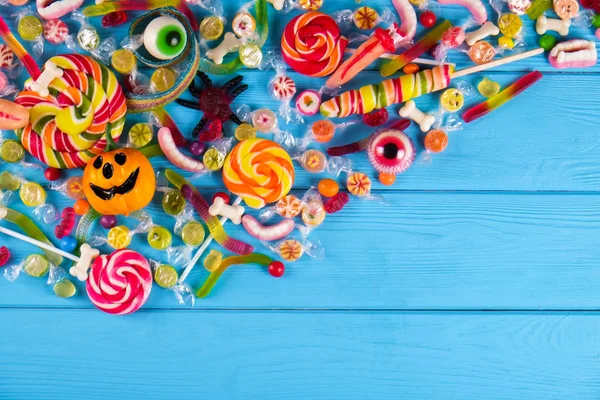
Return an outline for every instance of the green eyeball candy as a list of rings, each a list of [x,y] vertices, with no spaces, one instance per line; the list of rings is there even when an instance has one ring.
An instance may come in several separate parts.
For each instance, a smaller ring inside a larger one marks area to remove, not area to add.
[[[171,17],[163,16],[152,20],[144,30],[143,41],[146,50],[154,57],[161,60],[170,60],[180,55],[185,49],[187,42],[187,36],[185,28],[179,21]]]

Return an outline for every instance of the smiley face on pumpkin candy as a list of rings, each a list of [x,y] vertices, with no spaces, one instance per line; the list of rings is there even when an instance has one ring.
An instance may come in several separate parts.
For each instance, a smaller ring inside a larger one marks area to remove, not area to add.
[[[119,149],[98,155],[87,164],[83,176],[83,184],[84,192],[91,206],[98,212],[105,215],[126,215],[143,208],[150,203],[154,194],[156,184],[154,170],[148,159],[140,151],[133,149]]]

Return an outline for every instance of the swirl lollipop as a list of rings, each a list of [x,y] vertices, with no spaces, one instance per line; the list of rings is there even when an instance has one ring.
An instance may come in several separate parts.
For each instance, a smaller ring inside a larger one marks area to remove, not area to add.
[[[25,83],[26,89],[18,94],[15,101],[29,110],[30,116],[29,124],[16,132],[26,150],[46,165],[56,168],[77,168],[85,166],[91,159],[104,151],[109,140],[117,141],[122,133],[127,109],[124,95],[114,74],[104,66],[87,56],[75,54],[52,57],[44,67],[54,71],[59,71],[45,88],[40,89],[38,83],[30,80]]]
[[[294,169],[291,158],[285,150],[275,142],[259,138],[242,141],[236,145],[226,159],[223,168],[223,179],[226,187],[233,193],[243,198],[248,206],[259,209],[269,203],[275,202],[287,195],[293,185],[294,177]]]
[[[302,74],[314,77],[322,77],[333,73],[341,63],[348,41],[345,37],[340,35],[340,30],[334,19],[327,15],[319,12],[309,12],[298,16],[291,20],[286,27],[281,42],[283,58],[292,69]]]
[[[124,249],[116,251],[109,255],[103,255],[95,259],[92,265],[90,275],[87,281],[86,288],[89,297],[93,304],[101,310],[107,313],[120,315],[134,313],[146,302],[152,287],[152,272],[148,261],[140,254],[131,250]]]

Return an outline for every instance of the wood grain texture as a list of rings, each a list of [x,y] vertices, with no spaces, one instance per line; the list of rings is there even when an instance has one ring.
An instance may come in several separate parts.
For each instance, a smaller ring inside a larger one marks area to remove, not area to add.
[[[117,319],[93,309],[80,282],[78,296],[68,300],[57,299],[44,280],[23,276],[11,284],[0,276],[0,399],[161,399],[185,397],[232,399],[490,399],[597,399],[599,390],[598,333],[600,320],[599,250],[600,212],[597,199],[600,176],[597,129],[600,106],[597,100],[600,66],[582,70],[556,71],[543,55],[463,80],[475,86],[484,75],[506,86],[530,69],[542,70],[545,78],[514,101],[458,132],[451,133],[448,150],[427,160],[423,155],[422,136],[413,125],[407,131],[419,148],[418,161],[390,187],[374,184],[374,193],[384,197],[385,203],[353,200],[343,212],[331,216],[310,237],[321,242],[327,256],[322,260],[305,259],[287,266],[286,275],[278,281],[258,266],[237,267],[225,273],[210,296],[191,309],[178,305],[172,293],[155,285],[147,305],[135,315]],[[274,71],[241,71],[251,88],[236,100],[236,105],[277,108],[265,89]],[[285,25],[298,11],[277,15],[269,5],[270,37],[265,49],[276,49]],[[191,132],[201,114],[172,104],[167,108],[185,134]],[[435,9],[437,16],[461,25],[470,18],[466,8],[446,6]],[[331,146],[360,139],[375,131],[360,124],[336,136]],[[208,199],[224,185],[217,174],[194,180]],[[0,245],[9,245],[17,262],[37,249],[0,236]],[[322,176],[308,174],[297,165],[296,194],[317,183]],[[173,229],[174,219],[163,215],[158,194],[148,209],[157,223]],[[375,64],[346,87],[353,88],[382,80]],[[141,236],[135,236],[132,247],[153,259],[166,260],[165,255],[149,248]],[[325,82],[289,72],[300,90],[317,88]],[[358,8],[352,0],[325,0],[324,12]],[[126,28],[104,29],[96,17],[91,20],[103,37],[113,36],[119,42],[126,34]],[[417,106],[431,113],[439,108],[439,94],[417,99]],[[351,157],[355,168],[377,180],[363,153]],[[207,276],[200,263],[190,276],[189,283],[196,288]],[[593,39],[592,27],[574,27],[568,37]],[[61,209],[72,204],[64,196],[51,191],[48,201]],[[527,49],[537,45],[532,22],[525,17]],[[48,45],[40,64],[52,55],[66,53],[66,47]],[[390,0],[372,0],[362,3],[382,11],[390,8]],[[225,14],[230,20],[242,1],[225,1]],[[228,224],[226,229],[235,238],[250,239],[243,229]],[[15,8],[2,6],[0,12],[12,28]],[[451,58],[461,68],[472,64],[463,53]],[[307,125],[281,127],[301,136],[305,134]],[[27,169],[24,177],[40,180],[41,170]],[[126,129],[148,116],[129,116]],[[157,170],[170,166],[165,159],[152,160]],[[468,95],[467,106],[482,101],[481,95]],[[20,211],[30,213],[18,199],[12,204]],[[197,7],[193,9],[199,19],[208,13]],[[120,217],[120,222],[133,227],[133,220]],[[2,164],[0,171],[22,169]],[[388,108],[394,118],[399,106]],[[78,24],[67,21],[74,33]],[[53,227],[42,228],[52,237]],[[220,85],[228,78],[214,77]],[[93,233],[106,235],[100,227]]]
[[[596,400],[599,390],[598,331],[600,324],[599,314],[537,313],[434,313],[288,312],[141,312],[129,318],[115,318],[92,311],[0,310],[0,319],[9,326],[19,326],[18,330],[5,330],[0,345],[0,397],[14,400],[135,398],[156,399],[187,397],[226,399],[361,399],[515,399],[548,400],[570,398]]]
[[[328,217],[325,223],[311,235],[311,240],[320,241],[326,253],[322,261],[306,257],[295,263],[287,263],[286,275],[280,279],[271,278],[265,270],[255,266],[243,266],[227,271],[210,296],[197,302],[197,308],[267,308],[437,309],[600,309],[600,271],[597,267],[600,214],[595,194],[548,194],[418,193],[390,193],[385,195],[387,206],[374,201],[352,201],[343,212]],[[42,280],[24,276],[12,284],[0,279],[0,305],[4,307],[35,306],[92,308],[84,292],[77,299],[63,300],[56,298]],[[147,307],[179,307],[171,293],[155,286]],[[165,254],[149,248],[141,236],[135,236],[132,249],[142,249],[145,256],[167,262]],[[240,228],[230,224],[226,226],[232,236],[249,241],[261,252],[267,251]],[[199,287],[207,275],[200,262],[187,281],[194,287]],[[162,216],[156,223],[172,228],[175,220]],[[20,260],[32,247],[18,249],[15,259]],[[154,205],[151,215],[160,215]],[[99,227],[96,232],[106,232]]]

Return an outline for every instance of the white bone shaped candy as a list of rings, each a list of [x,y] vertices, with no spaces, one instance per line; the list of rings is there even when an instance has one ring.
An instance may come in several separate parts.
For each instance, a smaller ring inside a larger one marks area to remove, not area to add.
[[[568,35],[571,24],[571,20],[567,20],[548,18],[543,15],[537,18],[536,27],[536,31],[539,35],[543,35],[548,31],[556,31],[562,36]]]
[[[224,37],[223,41],[215,48],[210,50],[206,52],[206,57],[211,60],[216,64],[219,65],[223,63],[223,59],[225,55],[237,49],[241,45],[243,44],[243,40],[238,38],[235,34],[231,32],[227,32]]]
[[[465,34],[465,41],[469,46],[473,46],[477,42],[481,40],[486,38],[491,35],[495,36],[499,34],[500,32],[499,28],[495,24],[490,21],[486,21],[479,29]]]
[[[399,111],[399,115],[404,118],[408,118],[412,120],[419,125],[422,132],[428,132],[435,121],[435,116],[432,114],[427,114],[418,109],[414,101],[408,100],[405,104]]]
[[[88,271],[91,266],[93,260],[100,255],[99,250],[92,248],[89,244],[85,243],[80,247],[80,255],[79,260],[74,266],[70,268],[69,272],[72,276],[76,277],[81,281],[87,280],[88,276]]]
[[[271,3],[273,6],[275,10],[279,11],[283,9],[285,2],[285,0],[267,0],[267,2]]]
[[[217,216],[219,215],[228,218],[233,224],[238,225],[240,224],[245,210],[243,206],[231,206],[225,203],[225,201],[220,197],[216,197],[212,205],[209,209],[209,214],[213,216]]]
[[[63,74],[63,70],[57,67],[55,63],[49,60],[44,64],[44,69],[38,78],[33,82],[28,85],[29,89],[39,94],[40,96],[45,97],[49,95],[48,87],[52,81],[56,78],[60,78]]]

